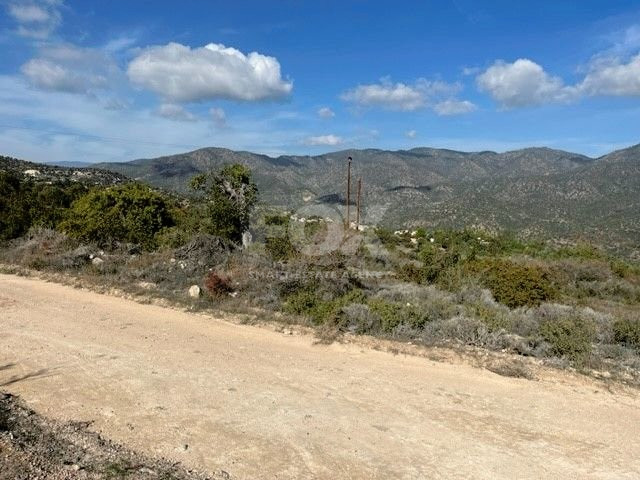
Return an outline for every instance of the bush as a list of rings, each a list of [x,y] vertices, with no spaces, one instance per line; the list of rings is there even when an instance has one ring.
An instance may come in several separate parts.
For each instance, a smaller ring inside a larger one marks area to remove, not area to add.
[[[615,341],[629,347],[632,347],[640,351],[640,319],[620,319],[614,322],[613,327]]]
[[[527,306],[536,306],[553,299],[557,296],[557,291],[551,279],[550,273],[544,268],[533,265],[525,265],[506,260],[495,259],[491,260],[486,259],[475,263],[472,269],[482,274],[482,280],[491,291],[497,301],[511,308]]]
[[[139,183],[130,183],[123,185],[91,191],[74,202],[66,218],[60,226],[67,234],[82,241],[95,242],[103,246],[111,246],[118,242],[138,244],[150,251],[158,245],[156,235],[166,227],[171,227],[174,223],[170,202],[161,194]]]
[[[380,331],[380,316],[374,313],[368,305],[360,303],[352,303],[342,308],[342,312],[344,317],[345,328],[352,333],[361,334],[372,333]]]
[[[0,240],[9,240],[22,236],[33,226],[52,228],[57,225],[72,202],[87,191],[86,187],[77,183],[63,183],[53,185],[24,180],[19,176],[12,173],[0,171]]]
[[[265,247],[266,251],[272,260],[277,261],[282,261],[287,260],[295,256],[297,252],[288,235],[283,236],[279,236],[267,237],[265,240]]]
[[[405,304],[395,303],[376,298],[369,300],[368,304],[372,312],[378,315],[380,319],[380,327],[383,332],[388,333],[393,333],[398,327],[403,326],[408,327],[413,330],[422,330],[428,320],[427,316],[417,307],[409,303]]]
[[[585,360],[591,352],[592,348],[592,343],[595,339],[596,333],[595,325],[590,321],[582,318],[576,315],[570,315],[558,318],[548,318],[542,321],[540,325],[540,334],[546,341],[550,343],[554,354],[561,357],[566,357],[576,362],[581,362]]]
[[[456,341],[467,345],[480,346],[485,346],[496,349],[499,336],[490,333],[484,323],[476,319],[469,318],[464,316],[458,316],[449,319],[433,322],[428,324],[423,334],[423,340],[428,343],[437,342],[447,342]]]
[[[219,274],[215,272],[211,272],[205,277],[204,284],[206,289],[210,295],[216,297],[220,297],[225,295],[229,293],[233,290],[231,286],[228,278]]]

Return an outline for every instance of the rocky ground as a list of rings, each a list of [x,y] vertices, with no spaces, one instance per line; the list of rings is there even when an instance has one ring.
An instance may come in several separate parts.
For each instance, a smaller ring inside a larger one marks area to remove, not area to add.
[[[0,393],[0,480],[28,480],[43,479],[51,480],[74,479],[153,479],[197,480],[212,479],[218,480],[231,479],[229,475],[223,471],[207,476],[185,469],[179,464],[162,459],[153,459],[122,447],[89,430],[89,422],[55,422],[42,417],[31,410],[16,396],[6,393]]]

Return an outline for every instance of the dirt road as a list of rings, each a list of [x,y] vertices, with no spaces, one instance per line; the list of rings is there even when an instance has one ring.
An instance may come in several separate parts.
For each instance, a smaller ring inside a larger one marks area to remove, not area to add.
[[[233,478],[268,479],[469,479],[640,479],[640,397],[634,393],[613,394],[586,380],[531,381],[507,378],[468,366],[437,363],[424,358],[389,354],[352,345],[314,345],[312,337],[284,335],[267,329],[241,325],[25,278],[0,275],[0,388],[21,395],[32,408],[53,419],[93,421],[93,428],[114,440],[153,455],[162,455],[202,470],[226,470]]]

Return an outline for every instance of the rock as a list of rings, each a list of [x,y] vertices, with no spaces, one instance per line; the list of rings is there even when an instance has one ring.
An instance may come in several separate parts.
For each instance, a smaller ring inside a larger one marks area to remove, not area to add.
[[[201,295],[201,288],[197,285],[193,285],[189,288],[188,292],[190,297],[193,298],[199,298]]]
[[[138,282],[138,286],[144,289],[149,290],[155,289],[158,286],[154,283],[148,282],[141,281],[143,282]]]
[[[92,260],[92,264],[95,266],[101,266],[104,262],[104,260],[102,258],[98,257],[94,257]]]
[[[249,231],[245,231],[242,235],[242,245],[245,249],[249,247],[252,243],[252,235]]]

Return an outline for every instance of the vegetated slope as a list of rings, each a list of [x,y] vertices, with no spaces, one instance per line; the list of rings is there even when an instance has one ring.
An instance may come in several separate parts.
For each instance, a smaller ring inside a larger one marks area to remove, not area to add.
[[[81,182],[87,184],[99,186],[106,186],[126,182],[128,179],[124,176],[116,172],[97,168],[72,168],[36,163],[4,156],[0,156],[0,171],[5,171],[31,178],[34,180],[48,183],[73,182]]]
[[[101,164],[96,166],[160,186],[182,192],[188,191],[189,180],[195,175],[229,163],[242,163],[252,168],[263,202],[292,209],[315,202],[339,205],[344,203],[346,156],[353,156],[353,176],[364,178],[364,221],[371,224],[382,223],[391,226],[422,224],[459,227],[471,225],[516,230],[527,236],[590,238],[632,251],[639,248],[640,145],[615,152],[595,160],[578,154],[545,148],[530,148],[502,153],[485,151],[468,153],[442,149],[418,148],[410,150],[388,151],[374,149],[341,151],[317,156],[269,156],[217,148],[207,148],[183,154],[129,162]]]
[[[528,236],[579,237],[599,243],[604,243],[613,248],[632,251],[640,249],[640,145],[625,150],[617,151],[575,169],[546,175],[535,175],[512,178],[498,177],[470,182],[438,185],[432,190],[415,194],[410,198],[396,199],[386,213],[386,217],[415,224],[415,219],[423,219],[434,225],[460,226],[473,225],[489,228],[507,228],[517,230]],[[401,205],[411,203],[414,208],[411,212]]]
[[[587,157],[560,151],[541,148],[522,150],[500,154],[493,152],[468,153],[445,150],[423,148],[406,151],[362,150],[348,150],[317,156],[281,156],[276,158],[245,152],[238,152],[217,148],[205,148],[194,152],[151,159],[135,160],[131,162],[99,164],[98,167],[118,172],[150,183],[180,191],[187,191],[189,179],[196,174],[216,168],[228,163],[240,163],[249,166],[253,171],[264,200],[269,203],[279,203],[294,207],[310,197],[319,198],[333,194],[342,194],[347,156],[353,157],[353,177],[362,176],[370,195],[376,193],[380,194],[400,188],[419,189],[446,182],[470,181],[488,177],[514,177],[538,172],[555,173],[574,169],[590,161]]]

